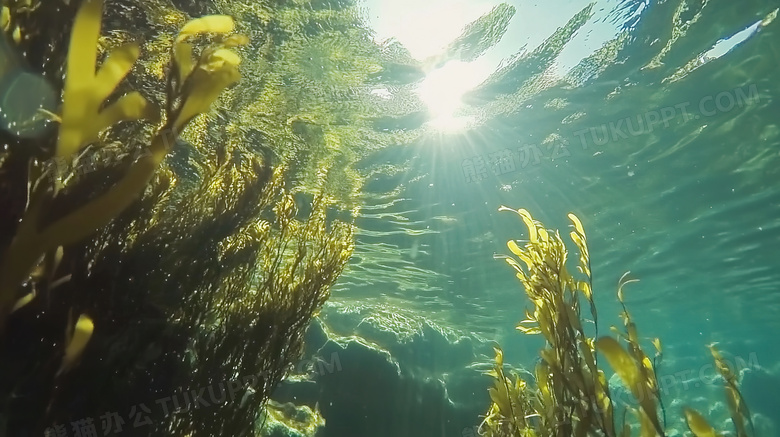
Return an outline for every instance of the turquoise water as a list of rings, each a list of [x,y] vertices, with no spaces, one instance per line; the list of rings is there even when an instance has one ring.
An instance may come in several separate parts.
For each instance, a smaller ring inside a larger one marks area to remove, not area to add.
[[[578,214],[588,234],[594,274],[594,289],[602,328],[619,323],[615,292],[618,279],[626,270],[641,281],[628,287],[625,298],[643,337],[660,337],[666,352],[658,375],[673,402],[666,415],[677,430],[685,429],[679,413],[682,402],[710,412],[722,429],[730,429],[719,386],[700,382],[712,373],[707,345],[716,343],[746,369],[745,397],[765,435],[780,435],[780,406],[775,399],[778,387],[780,287],[777,247],[780,237],[780,190],[777,185],[780,159],[780,108],[777,101],[780,58],[776,20],[770,23],[778,2],[740,2],[624,2],[615,16],[621,32],[601,55],[590,57],[561,77],[554,67],[560,40],[534,52],[534,48],[464,96],[462,112],[479,118],[478,126],[455,132],[444,130],[404,149],[385,153],[371,163],[407,163],[406,172],[370,181],[364,189],[368,204],[358,221],[356,256],[338,284],[325,315],[352,311],[379,325],[397,326],[399,312],[412,318],[399,322],[417,330],[419,319],[477,340],[476,352],[487,363],[491,353],[485,346],[494,340],[503,346],[509,361],[530,367],[535,361],[538,343],[513,330],[528,302],[508,265],[492,258],[494,253],[507,254],[506,240],[527,238],[524,225],[515,214],[497,211],[500,205],[526,209],[549,227],[568,234],[567,212]],[[465,373],[445,365],[447,347],[430,340],[438,359],[408,358],[409,374],[429,371],[440,378],[470,378]],[[375,435],[428,435],[407,424]],[[454,407],[488,396],[478,393],[451,395]],[[516,19],[522,19],[524,4],[519,4]],[[392,411],[414,415],[400,405]],[[676,16],[676,7],[689,6]]]

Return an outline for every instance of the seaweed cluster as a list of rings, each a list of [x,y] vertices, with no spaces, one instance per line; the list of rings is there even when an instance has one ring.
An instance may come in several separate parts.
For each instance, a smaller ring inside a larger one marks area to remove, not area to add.
[[[3,27],[19,29],[18,48],[34,67],[38,58],[46,58],[39,71],[63,89],[61,110],[44,114],[60,126],[45,138],[27,139],[0,132],[5,148],[0,154],[0,357],[0,435],[58,435],[77,426],[115,424],[113,431],[126,435],[256,436],[264,402],[301,352],[304,330],[329,295],[329,289],[346,264],[353,247],[352,225],[327,217],[333,201],[326,188],[332,175],[321,169],[312,177],[311,198],[302,208],[289,185],[289,165],[273,162],[272,144],[261,144],[244,129],[233,129],[221,121],[233,96],[229,87],[240,80],[240,49],[251,41],[236,31],[233,17],[216,14],[190,20],[176,8],[154,9],[159,22],[153,37],[144,43],[130,32],[102,31],[104,15],[116,21],[116,4],[104,11],[102,0],[87,0],[29,8],[4,9]],[[64,83],[57,84],[56,71],[64,71]],[[51,34],[68,33],[61,43]],[[44,55],[67,53],[67,59]],[[160,4],[143,2],[149,10]]]
[[[543,336],[546,344],[540,352],[541,360],[534,370],[535,388],[517,374],[508,375],[504,372],[503,351],[496,346],[495,367],[488,373],[494,380],[489,392],[492,403],[479,429],[482,436],[631,436],[633,431],[625,415],[631,411],[638,422],[641,436],[665,436],[666,419],[656,374],[662,354],[661,342],[658,338],[651,340],[655,350],[652,360],[641,346],[637,328],[623,300],[624,286],[636,280],[623,275],[618,283],[617,297],[622,306],[623,329],[611,328],[616,337],[599,336],[597,313],[593,298],[590,259],[585,232],[580,220],[573,214],[568,214],[573,226],[570,236],[579,251],[577,278],[566,269],[567,249],[558,231],[549,231],[524,209],[516,210],[501,206],[500,211],[512,211],[518,214],[528,229],[528,239],[522,247],[514,240],[507,241],[508,248],[517,258],[501,256],[514,270],[533,306],[533,311],[526,310],[525,318],[516,328],[526,334]],[[714,346],[710,346],[718,370],[725,382],[726,396],[737,437],[751,436],[745,424],[750,422],[750,414],[739,391],[736,378]],[[617,374],[636,400],[636,405],[627,407],[622,416],[617,418],[606,375],[598,361],[599,354],[603,355],[612,369]],[[719,435],[696,410],[684,406],[683,413],[690,430],[698,437]],[[595,332],[593,338],[585,332],[580,306],[583,300],[589,305]]]
[[[171,138],[183,130],[193,117],[207,110],[223,89],[239,79],[237,66],[241,59],[229,49],[243,40],[240,36],[206,48],[197,61],[192,61],[192,47],[187,41],[190,37],[209,32],[230,33],[234,27],[230,17],[205,17],[190,22],[181,31],[172,50],[172,63],[168,86],[167,121],[151,140],[151,144],[110,189],[64,215],[41,225],[47,205],[53,202],[63,183],[62,175],[47,173],[59,170],[32,165],[30,172],[28,204],[11,242],[0,259],[0,326],[4,325],[19,284],[29,277],[41,258],[51,259],[58,248],[81,240],[107,224],[138,198],[175,142]],[[101,0],[84,1],[75,18],[70,44],[61,116],[51,114],[60,124],[54,158],[73,159],[76,154],[97,140],[99,133],[121,121],[158,118],[157,111],[139,92],[130,92],[104,107],[104,101],[112,94],[119,83],[129,73],[139,54],[139,47],[132,43],[124,45],[108,54],[100,69],[95,70],[103,4]],[[45,271],[55,266],[41,266]]]

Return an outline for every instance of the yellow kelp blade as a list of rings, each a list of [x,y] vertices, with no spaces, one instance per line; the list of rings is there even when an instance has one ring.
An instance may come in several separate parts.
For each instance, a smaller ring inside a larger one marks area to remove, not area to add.
[[[507,246],[511,252],[517,256],[519,256],[523,255],[523,251],[522,250],[517,244],[514,240],[510,240],[507,242]]]
[[[201,67],[210,72],[218,71],[226,65],[236,66],[240,64],[241,60],[238,54],[237,54],[231,50],[224,48],[213,51],[207,58],[202,59],[203,63]]]
[[[539,391],[540,399],[544,405],[548,406],[552,405],[552,393],[549,386],[549,366],[544,363],[539,363],[535,369],[535,375],[537,383],[537,388]]]
[[[538,237],[537,228],[534,222],[532,217],[528,211],[524,209],[519,209],[514,212],[520,215],[522,219],[526,225],[529,231],[529,239],[532,244],[538,244]]]
[[[580,317],[571,305],[565,302],[564,306],[566,312],[561,314],[565,314],[567,316],[569,324],[576,330],[583,333],[583,329],[581,324]]]
[[[173,45],[173,52],[174,64],[178,72],[178,79],[180,84],[183,83],[193,70],[193,48],[191,44],[182,42]]]
[[[638,345],[639,340],[636,325],[631,319],[629,313],[625,312],[626,318],[626,322],[625,327],[628,338],[631,343]]]
[[[228,37],[222,42],[223,46],[227,48],[232,48],[249,44],[250,40],[248,36],[241,34],[236,34]]]
[[[123,96],[104,109],[91,123],[93,128],[89,130],[90,137],[85,135],[82,141],[86,144],[93,141],[97,140],[100,131],[121,121],[130,121],[144,119],[156,122],[159,117],[159,110],[157,106],[149,102],[137,92],[133,91]]]
[[[12,313],[16,311],[30,303],[35,297],[36,293],[33,291],[18,299],[14,305],[11,310],[11,314]]]
[[[716,368],[725,381],[725,385],[727,402],[732,420],[736,429],[738,437],[743,437],[748,435],[743,422],[746,418],[752,430],[754,429],[751,414],[741,394],[738,389],[737,375],[733,372],[713,343],[708,346],[715,361]]]
[[[744,405],[742,401],[741,395],[735,387],[731,385],[727,385],[725,389],[726,393],[727,403],[734,426],[737,433],[737,437],[748,437],[744,422],[743,408],[742,405]]]
[[[616,340],[610,337],[603,337],[597,340],[596,345],[597,349],[604,355],[612,368],[630,390],[639,403],[658,434],[663,436],[664,434],[658,420],[655,401],[653,393],[649,392],[648,386],[644,380],[637,364],[625,350],[620,345]]]
[[[94,328],[93,320],[88,316],[82,313],[76,323],[71,335],[66,335],[67,339],[67,344],[63,360],[57,375],[64,373],[70,370],[74,367],[87,345],[92,335]]]
[[[615,436],[614,419],[613,415],[614,411],[613,405],[610,396],[608,386],[608,382],[603,371],[597,368],[595,381],[596,383],[594,387],[596,396],[597,405],[603,419],[602,421],[606,429],[608,436]]]
[[[708,346],[715,361],[716,367],[718,371],[727,382],[735,382],[735,376],[714,344]]]
[[[587,255],[587,246],[583,238],[583,236],[573,231],[571,231],[569,235],[572,240],[579,249]]]
[[[503,366],[503,351],[501,348],[497,347],[494,346],[495,358],[496,366],[501,367]]]
[[[524,320],[519,323],[516,327],[516,329],[524,333],[524,334],[533,335],[541,334],[542,333],[541,329],[537,326],[523,326],[522,323],[532,323],[536,324],[536,321],[530,321]]]
[[[95,68],[97,56],[96,50],[100,32],[103,4],[102,0],[84,0],[81,5],[75,17],[70,41],[66,71],[66,78],[63,95],[63,112],[62,117],[63,123],[60,128],[57,148],[56,152],[58,157],[70,156],[79,150],[82,144],[82,130],[93,110],[100,103],[95,101],[95,95],[90,92],[95,76]]]
[[[688,407],[684,407],[683,410],[688,427],[696,437],[718,437],[720,436],[697,411]]]
[[[572,222],[576,230],[580,235],[584,237],[585,236],[585,232],[582,224],[580,220],[575,214],[569,212],[568,217]]]
[[[652,341],[653,344],[656,349],[658,355],[659,353],[659,356],[662,352],[662,346],[661,342],[659,338],[654,338]]]
[[[206,33],[215,33],[224,34],[233,32],[235,27],[234,21],[232,17],[225,15],[209,15],[189,21],[181,30],[176,39],[176,43],[179,43],[191,36]]]
[[[507,379],[504,374],[503,369],[503,351],[498,347],[494,347],[495,354],[495,364],[493,372],[488,373],[494,378],[494,386],[488,389],[490,398],[498,407],[500,412],[506,417],[511,417],[512,415],[511,401],[509,389],[507,383]]]
[[[539,241],[540,239],[542,243],[548,244],[550,239],[547,230],[541,227],[540,226],[537,230]]]
[[[94,91],[96,99],[101,101],[107,99],[125,76],[130,72],[140,53],[140,49],[138,45],[134,43],[127,43],[111,51],[101,66],[95,77],[95,87]]]
[[[639,348],[639,352],[643,355],[642,356],[641,362],[646,380],[647,386],[655,393],[657,390],[657,382],[655,376],[655,370],[652,362]]]
[[[596,373],[596,367],[595,358],[589,342],[590,338],[586,338],[580,345],[581,353],[589,369],[592,373]]]
[[[494,387],[489,387],[489,395],[492,401],[498,406],[499,410],[504,417],[512,417],[511,402],[505,381],[499,381],[497,378],[494,383]]]
[[[84,81],[91,81],[96,74],[95,69],[97,54],[96,50],[100,33],[103,5],[103,0],[84,0],[79,8],[74,21],[69,47],[66,77],[71,78],[78,78]],[[68,97],[66,88],[66,99]]]
[[[505,257],[507,258],[504,258],[506,262],[512,266],[518,273],[525,274],[520,265],[513,259],[509,257]]]
[[[179,131],[194,117],[208,110],[213,102],[217,99],[223,90],[240,79],[240,75],[238,71],[235,67],[226,67],[219,71],[205,75],[197,75],[194,73],[190,76],[190,80],[196,79],[193,85],[192,91],[184,97],[185,100],[181,110],[173,126]]]
[[[4,31],[4,32],[9,30],[10,26],[10,9],[6,6],[2,6],[2,11],[0,19],[0,30]]]
[[[592,300],[592,292],[591,287],[589,283],[584,281],[581,281],[577,283],[577,288],[582,291],[583,294],[590,303]]]
[[[134,121],[143,118],[157,119],[159,110],[136,93],[121,99],[101,112],[103,101],[108,97],[131,70],[139,55],[139,46],[133,43],[126,44],[112,51],[96,73],[97,47],[101,24],[103,4],[102,0],[85,0],[80,7],[75,19],[70,42],[64,88],[61,120],[56,151],[58,158],[71,156],[95,140],[101,131],[122,120]]]

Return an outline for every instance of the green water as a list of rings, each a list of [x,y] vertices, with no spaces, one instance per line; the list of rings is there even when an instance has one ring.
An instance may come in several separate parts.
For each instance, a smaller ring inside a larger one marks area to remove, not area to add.
[[[688,315],[676,329],[706,330],[702,342],[711,342],[736,330],[757,339],[779,327],[773,309],[777,304],[777,259],[772,246],[778,239],[778,135],[776,91],[777,53],[772,24],[723,55],[685,74],[679,72],[721,40],[741,31],[773,11],[777,4],[767,1],[737,8],[708,3],[696,23],[660,56],[672,30],[669,4],[648,9],[609,62],[578,68],[567,77],[540,78],[527,72],[542,72],[548,67],[532,57],[490,84],[467,93],[468,109],[490,114],[483,123],[464,132],[430,135],[411,147],[384,153],[376,162],[409,163],[405,173],[370,180],[364,189],[368,204],[360,215],[356,259],[342,278],[337,298],[386,299],[421,310],[457,327],[480,333],[504,333],[496,321],[512,322],[519,306],[517,284],[505,265],[492,259],[493,253],[506,253],[505,240],[523,237],[523,224],[511,214],[496,212],[500,205],[526,208],[551,228],[566,229],[568,211],[578,214],[589,232],[595,281],[607,314],[616,280],[626,269],[642,280],[628,298],[654,315],[661,327]],[[516,91],[525,81],[542,82],[542,90],[531,92]],[[658,67],[648,67],[655,58],[661,59]]]
[[[588,232],[593,264],[595,294],[602,325],[619,324],[619,307],[614,293],[618,278],[627,270],[641,282],[629,286],[625,298],[644,336],[661,338],[666,348],[664,376],[706,366],[709,358],[705,345],[714,343],[776,375],[780,356],[780,302],[777,246],[780,241],[780,134],[777,78],[780,67],[777,22],[757,26],[777,9],[778,2],[685,2],[687,10],[677,11],[680,2],[651,3],[635,15],[642,2],[621,3],[616,38],[604,44],[606,48],[561,76],[553,64],[566,39],[554,40],[537,52],[528,46],[526,55],[465,95],[463,112],[479,119],[478,125],[458,132],[431,134],[411,147],[387,152],[366,164],[405,163],[407,170],[391,177],[376,177],[364,187],[368,205],[360,215],[355,259],[340,280],[330,304],[334,311],[366,306],[382,314],[389,327],[399,322],[389,315],[403,310],[436,324],[502,344],[510,361],[532,365],[535,346],[513,329],[528,304],[511,268],[491,255],[508,253],[506,240],[527,238],[524,225],[515,214],[496,211],[500,205],[527,209],[544,224],[568,234],[567,212],[577,213]],[[769,435],[777,435],[777,405],[758,390],[755,411],[762,410]],[[680,380],[673,390],[689,403],[706,392],[692,381],[683,391]],[[524,4],[520,2],[515,20],[522,20]],[[582,35],[573,30],[572,46]],[[709,404],[701,397],[696,405],[705,407]],[[678,416],[677,402],[669,415]],[[406,325],[417,326],[414,317]]]
[[[187,19],[208,14],[230,14],[246,41],[225,59],[240,59],[240,77],[177,140],[140,199],[80,242],[65,244],[63,263],[22,273],[23,284],[2,284],[13,309],[0,339],[0,437],[53,436],[205,436],[434,437],[475,437],[491,402],[487,389],[496,344],[504,350],[506,365],[529,379],[544,341],[514,329],[531,304],[514,272],[500,257],[509,253],[507,241],[529,239],[521,217],[498,207],[523,208],[568,241],[570,212],[580,217],[588,237],[599,336],[622,324],[616,290],[619,279],[630,271],[624,298],[647,352],[657,337],[663,345],[663,359],[656,363],[667,436],[691,435],[682,418],[682,406],[697,408],[719,430],[736,435],[708,347],[715,343],[736,371],[758,437],[780,436],[780,157],[780,1],[678,0],[557,0],[550,2],[479,0],[262,0],[164,1],[106,0],[98,53],[128,41],[138,42],[142,55],[114,95],[134,90],[169,111],[193,89],[173,92],[166,77],[170,44]],[[28,211],[29,176],[41,171],[46,214],[37,224],[45,227],[107,192],[150,142],[153,123],[114,125],[73,163],[53,157],[58,144],[52,128],[29,133],[0,126],[0,266]],[[13,29],[6,30],[5,59],[23,59],[25,71],[59,90],[63,88],[68,36],[80,2],[56,2],[25,9],[12,1],[14,26],[24,29],[25,38],[13,43]],[[41,115],[34,90],[8,86],[0,110],[28,122],[27,110]],[[95,324],[76,359],[63,359],[77,314]],[[354,251],[339,279],[337,254],[349,254],[346,226],[337,229],[332,218],[354,223]],[[617,408],[634,402],[617,377],[606,372]],[[311,218],[314,194],[323,194],[322,221],[296,235]],[[288,423],[314,417],[323,421],[307,430],[293,430]],[[582,310],[588,335],[597,335],[588,310]],[[148,422],[138,422],[142,405],[150,408]],[[37,267],[50,266],[57,253],[49,253]],[[266,411],[284,412],[287,426]],[[578,253],[569,243],[571,271]],[[212,34],[193,46],[218,41]],[[308,300],[328,297],[322,308]]]

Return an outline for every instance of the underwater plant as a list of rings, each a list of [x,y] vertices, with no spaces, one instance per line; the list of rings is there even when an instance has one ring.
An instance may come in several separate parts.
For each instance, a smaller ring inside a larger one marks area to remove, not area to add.
[[[31,172],[28,205],[10,245],[0,258],[0,329],[4,326],[18,287],[31,273],[37,262],[46,254],[85,238],[108,223],[138,198],[175,142],[175,138],[195,116],[207,110],[224,88],[237,81],[240,76],[237,69],[240,59],[230,48],[246,43],[246,36],[229,37],[204,49],[199,58],[193,61],[189,39],[204,33],[229,34],[234,28],[232,18],[224,16],[213,16],[193,20],[183,27],[172,48],[172,62],[167,89],[166,122],[151,140],[151,144],[129,168],[123,177],[107,191],[42,227],[41,222],[45,207],[59,192],[62,177]],[[103,4],[101,0],[85,0],[77,13],[70,42],[61,116],[56,116],[60,124],[55,158],[70,158],[96,140],[101,131],[121,121],[157,118],[157,109],[137,92],[128,93],[106,107],[102,105],[130,70],[138,57],[139,49],[136,44],[125,44],[109,54],[100,69],[95,70]]]
[[[616,297],[622,306],[623,330],[611,327],[617,338],[606,336],[598,337],[598,319],[593,299],[590,257],[585,231],[578,217],[570,213],[569,218],[573,226],[570,237],[579,250],[578,271],[582,279],[578,279],[567,270],[566,263],[568,252],[559,232],[548,230],[524,209],[515,210],[503,206],[498,210],[518,213],[528,230],[528,241],[521,247],[516,240],[508,240],[507,247],[521,262],[510,256],[497,256],[513,267],[533,306],[533,312],[526,310],[525,318],[516,328],[526,334],[544,336],[545,345],[540,352],[541,361],[534,368],[535,388],[517,374],[505,375],[502,349],[495,347],[495,366],[487,374],[493,378],[493,385],[488,389],[492,403],[480,427],[480,434],[493,437],[528,436],[631,436],[632,430],[625,416],[618,422],[605,371],[599,366],[598,353],[602,354],[636,400],[636,407],[627,407],[637,418],[643,436],[665,436],[665,413],[656,376],[657,367],[661,358],[661,341],[656,338],[652,342],[656,350],[652,360],[641,346],[637,330],[623,299],[624,286],[637,280],[627,278],[628,272],[619,280]],[[749,437],[744,423],[750,420],[750,414],[738,389],[736,378],[714,347],[710,346],[717,367],[725,382],[727,398],[737,436]],[[684,406],[683,413],[690,430],[698,437],[719,435],[696,410]],[[585,334],[580,308],[582,297],[588,303],[595,328],[595,337]]]
[[[134,5],[160,24],[145,42],[109,30],[110,37],[100,36],[102,12],[115,24],[117,9],[102,10],[102,0],[74,2],[75,19],[70,34],[61,111],[47,115],[59,123],[55,138],[20,140],[0,132],[2,140],[27,146],[0,152],[0,200],[11,207],[0,210],[2,222],[15,224],[1,231],[0,296],[4,334],[0,338],[0,435],[48,435],[71,423],[99,423],[108,412],[128,424],[143,424],[143,435],[254,436],[269,394],[301,353],[304,332],[329,295],[329,290],[353,252],[353,225],[327,217],[334,202],[327,188],[334,177],[324,169],[311,176],[312,200],[303,204],[290,184],[289,165],[274,162],[272,148],[281,150],[285,142],[262,143],[246,127],[225,122],[225,108],[241,103],[228,88],[239,79],[239,55],[232,50],[251,41],[234,31],[235,21],[227,15],[213,14],[190,20],[178,9],[148,1]],[[54,14],[64,5],[43,5],[20,21],[21,43],[30,46],[49,35],[29,26],[37,17],[68,22],[68,14]],[[141,119],[162,120],[157,126],[132,121]],[[192,395],[207,392],[209,401]]]

